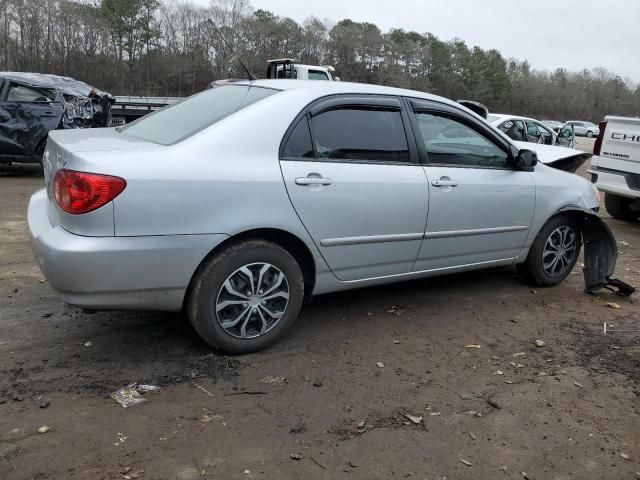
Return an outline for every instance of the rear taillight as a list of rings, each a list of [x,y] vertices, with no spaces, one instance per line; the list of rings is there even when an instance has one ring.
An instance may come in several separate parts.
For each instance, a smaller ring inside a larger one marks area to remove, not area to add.
[[[126,181],[120,177],[62,169],[56,173],[53,187],[56,204],[64,211],[71,214],[82,214],[90,212],[99,208],[112,200],[126,188]]]
[[[607,124],[607,121],[601,121],[599,124],[599,134],[594,144],[593,153],[595,155],[599,156],[601,151],[603,141],[606,128]]]

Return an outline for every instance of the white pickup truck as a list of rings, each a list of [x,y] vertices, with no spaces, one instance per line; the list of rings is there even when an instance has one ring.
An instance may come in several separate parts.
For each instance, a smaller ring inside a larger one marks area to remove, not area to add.
[[[592,181],[600,191],[605,193],[605,207],[608,213],[616,218],[626,220],[635,220],[640,218],[640,118],[630,118],[614,116],[607,116],[604,121],[599,124],[600,132],[594,146],[590,172],[592,176]]]
[[[265,78],[273,79],[277,78],[282,79],[314,80],[329,81],[340,81],[339,77],[335,76],[335,71],[334,67],[327,65],[320,66],[299,64],[295,63],[293,59],[287,58],[275,59],[267,61],[268,66]]]

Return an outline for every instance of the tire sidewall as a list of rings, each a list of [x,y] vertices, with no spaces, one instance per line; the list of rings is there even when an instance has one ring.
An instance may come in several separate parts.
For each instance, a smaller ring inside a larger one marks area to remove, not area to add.
[[[582,241],[581,231],[577,222],[569,216],[559,216],[553,218],[544,225],[538,234],[530,251],[527,261],[529,271],[531,279],[539,286],[553,286],[558,284],[565,280],[570,274],[577,263],[580,253]],[[548,275],[544,270],[542,258],[547,241],[552,233],[558,228],[563,226],[567,226],[573,229],[576,236],[576,252],[570,266],[561,275],[555,276]]]
[[[217,349],[229,354],[247,353],[264,349],[276,341],[289,326],[295,322],[303,302],[304,286],[302,273],[295,259],[286,251],[277,245],[262,241],[250,241],[241,243],[226,250],[220,255],[216,256],[203,268],[197,281],[194,293],[191,300],[190,317],[192,324],[201,337],[210,345]],[[264,262],[275,266],[285,275],[289,288],[289,301],[285,312],[276,325],[259,337],[244,339],[235,337],[226,332],[219,323],[215,311],[216,302],[221,288],[226,279],[242,266]]]

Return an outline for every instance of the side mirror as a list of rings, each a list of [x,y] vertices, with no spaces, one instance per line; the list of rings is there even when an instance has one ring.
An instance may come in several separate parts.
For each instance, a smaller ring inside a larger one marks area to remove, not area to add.
[[[341,81],[340,77],[335,76],[334,79],[334,81],[338,81],[337,82]]]
[[[514,160],[514,165],[517,170],[524,171],[533,171],[535,166],[538,162],[536,153],[530,150],[522,149],[518,153]]]

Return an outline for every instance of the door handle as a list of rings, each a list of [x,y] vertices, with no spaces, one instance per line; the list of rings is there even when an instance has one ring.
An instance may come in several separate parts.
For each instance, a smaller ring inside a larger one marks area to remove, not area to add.
[[[320,177],[301,177],[295,179],[295,184],[303,186],[316,185],[321,185],[326,186],[331,185],[332,182],[331,179]]]
[[[454,187],[458,186],[458,182],[454,180],[446,179],[441,179],[439,180],[434,180],[430,183],[435,187]]]

